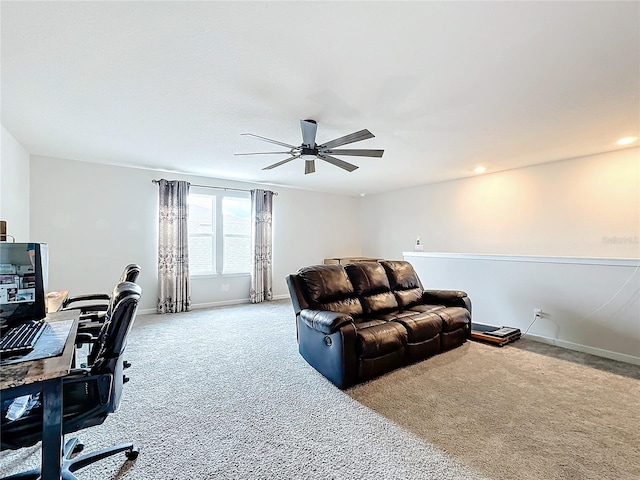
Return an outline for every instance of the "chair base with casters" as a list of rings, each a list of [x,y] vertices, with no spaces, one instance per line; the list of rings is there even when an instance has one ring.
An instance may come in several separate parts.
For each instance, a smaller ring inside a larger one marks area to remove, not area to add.
[[[137,457],[140,449],[132,443],[125,443],[106,448],[87,454],[72,456],[82,451],[84,446],[78,442],[78,438],[72,438],[66,442],[63,448],[61,466],[61,480],[77,480],[77,477],[72,473],[86,466],[119,453],[124,452],[126,456],[127,460],[134,461]],[[41,477],[40,468],[5,477],[1,480],[39,480]]]

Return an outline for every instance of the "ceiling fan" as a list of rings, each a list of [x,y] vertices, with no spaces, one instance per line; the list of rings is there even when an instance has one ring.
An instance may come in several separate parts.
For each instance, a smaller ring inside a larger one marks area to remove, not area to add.
[[[359,167],[334,157],[333,155],[362,156],[371,157],[382,157],[384,150],[364,149],[337,149],[333,148],[375,137],[372,133],[366,129],[335,139],[320,145],[315,144],[317,125],[315,120],[300,120],[302,135],[302,143],[299,147],[249,133],[242,134],[260,139],[264,141],[289,148],[291,150],[278,152],[237,153],[236,155],[289,154],[289,158],[263,168],[263,170],[269,170],[299,158],[305,159],[305,174],[315,173],[315,159],[319,159],[351,172]]]

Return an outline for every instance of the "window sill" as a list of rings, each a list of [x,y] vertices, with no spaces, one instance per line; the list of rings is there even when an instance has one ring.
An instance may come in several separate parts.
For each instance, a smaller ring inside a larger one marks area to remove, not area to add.
[[[251,274],[247,272],[248,273],[228,273],[220,274],[216,273],[208,274],[202,274],[190,275],[190,279],[198,279],[217,278],[240,277],[250,277]]]

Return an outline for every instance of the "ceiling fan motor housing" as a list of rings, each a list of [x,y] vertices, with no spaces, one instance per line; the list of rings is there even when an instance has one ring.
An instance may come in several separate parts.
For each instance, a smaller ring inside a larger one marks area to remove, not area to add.
[[[301,150],[301,154],[303,157],[307,155],[311,156],[315,156],[314,157],[318,155],[318,150],[315,146],[315,143],[314,146],[310,148],[303,145]]]

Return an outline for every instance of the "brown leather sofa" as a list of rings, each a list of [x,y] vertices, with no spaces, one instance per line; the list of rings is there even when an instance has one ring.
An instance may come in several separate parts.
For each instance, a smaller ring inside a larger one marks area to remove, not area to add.
[[[317,265],[303,268],[286,278],[296,316],[297,336],[300,353],[306,361],[339,388],[346,388],[410,363],[422,360],[438,353],[462,345],[471,335],[471,301],[465,292],[448,290],[425,290],[411,264],[404,261],[356,262],[346,265]]]

